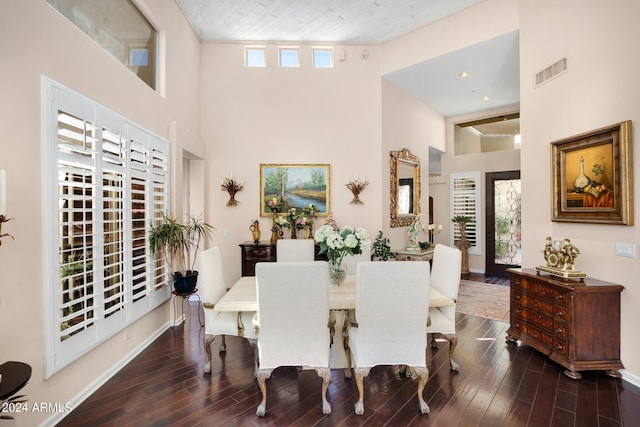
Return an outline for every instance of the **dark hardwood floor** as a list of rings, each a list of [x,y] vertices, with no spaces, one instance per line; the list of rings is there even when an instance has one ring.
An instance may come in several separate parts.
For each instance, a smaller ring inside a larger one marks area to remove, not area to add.
[[[555,426],[640,426],[640,389],[624,381],[611,378],[601,373],[585,372],[582,380],[574,381],[563,375],[561,367],[526,345],[505,345],[506,323],[458,313],[457,329],[459,343],[454,356],[461,368],[457,373],[449,370],[446,343],[440,343],[438,349],[427,351],[430,377],[423,394],[432,411],[427,415],[419,414],[415,382],[406,378],[396,379],[390,367],[375,367],[365,381],[365,415],[354,416],[354,403],[358,399],[355,380],[344,379],[342,370],[333,370],[328,398],[332,405],[332,414],[322,415],[320,396],[321,379],[312,371],[299,371],[294,368],[278,368],[268,382],[267,415],[258,419],[254,413],[262,396],[253,377],[253,350],[243,338],[227,337],[227,353],[218,353],[219,337],[213,343],[214,354],[211,375],[203,375],[202,368],[206,355],[202,344],[203,330],[199,325],[195,302],[190,302],[192,313],[185,325],[168,330],[63,420],[58,426],[350,426]],[[473,274],[465,279],[505,285],[503,280]]]

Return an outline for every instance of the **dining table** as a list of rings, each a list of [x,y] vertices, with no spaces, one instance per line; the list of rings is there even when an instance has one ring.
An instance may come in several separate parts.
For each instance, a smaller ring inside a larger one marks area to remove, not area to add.
[[[342,285],[329,284],[329,305],[333,342],[342,343],[346,316],[356,308],[356,275],[347,275]],[[242,276],[213,307],[218,311],[237,312],[257,312],[258,308],[256,280],[256,276]],[[455,305],[455,301],[431,286],[429,292],[429,307],[436,307],[450,306]],[[347,363],[343,346],[331,344],[330,365],[333,368],[347,368]],[[242,330],[245,326],[240,321],[239,315],[239,335],[242,336]]]
[[[250,312],[257,311],[258,308],[255,276],[244,276],[239,279],[215,305],[215,310],[220,311],[245,312]],[[341,285],[329,285],[329,306],[330,310],[350,310],[356,308],[356,275],[347,275],[344,281]],[[429,292],[429,307],[435,307],[450,306],[455,305],[455,301],[431,286]]]

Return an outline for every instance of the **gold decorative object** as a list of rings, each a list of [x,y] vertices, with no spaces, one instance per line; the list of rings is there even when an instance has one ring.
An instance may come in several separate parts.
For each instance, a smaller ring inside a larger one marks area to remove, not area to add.
[[[347,180],[347,183],[345,185],[352,193],[354,197],[353,198],[350,203],[353,204],[363,204],[358,195],[367,187],[369,183],[364,177],[359,180],[356,174],[354,180]]]
[[[0,245],[2,245],[2,241],[1,239],[4,237],[10,237],[13,239],[15,238],[11,235],[7,233],[2,234],[2,224],[9,221],[13,219],[14,218],[7,218],[3,215],[0,215],[0,241]]]
[[[250,231],[252,232],[252,236],[255,244],[259,243],[261,234],[258,220],[254,220],[250,226]]]
[[[586,277],[586,273],[574,269],[574,265],[575,259],[580,252],[578,248],[571,244],[570,239],[566,238],[562,240],[554,240],[550,237],[547,237],[545,247],[543,251],[544,257],[546,261],[546,265],[535,266],[535,269],[539,272],[545,272],[559,277],[570,278],[578,278],[582,281]]]
[[[235,206],[239,203],[235,199],[235,194],[243,189],[244,181],[240,182],[233,179],[232,173],[229,178],[224,178],[221,185],[221,189],[228,192],[230,198],[226,205],[227,206]]]

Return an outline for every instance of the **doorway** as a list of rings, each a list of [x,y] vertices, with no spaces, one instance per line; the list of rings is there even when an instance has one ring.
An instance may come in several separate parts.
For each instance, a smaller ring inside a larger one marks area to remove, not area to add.
[[[521,267],[521,196],[520,171],[486,173],[486,257],[485,274],[504,277],[509,274],[505,271],[509,268]]]

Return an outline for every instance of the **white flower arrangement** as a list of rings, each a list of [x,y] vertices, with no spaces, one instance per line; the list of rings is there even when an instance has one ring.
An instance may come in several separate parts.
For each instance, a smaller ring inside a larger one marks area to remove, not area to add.
[[[332,268],[339,268],[343,258],[347,255],[353,255],[360,254],[369,249],[371,244],[368,234],[363,228],[359,228],[355,229],[350,226],[345,226],[338,230],[330,225],[324,225],[315,231],[314,237],[320,246],[320,253],[326,253],[329,259]]]

